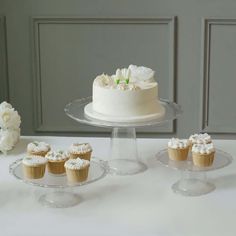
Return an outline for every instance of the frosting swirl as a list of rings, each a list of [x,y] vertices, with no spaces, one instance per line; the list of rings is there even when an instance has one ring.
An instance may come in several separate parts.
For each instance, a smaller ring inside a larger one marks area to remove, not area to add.
[[[65,160],[69,158],[66,152],[65,152],[61,150],[59,151],[51,151],[46,154],[45,158],[49,160],[50,161],[58,161]]]
[[[27,147],[27,151],[30,152],[46,152],[50,150],[50,145],[44,142],[35,141],[33,142],[28,144]]]
[[[78,158],[74,159],[70,159],[67,161],[65,163],[64,167],[70,169],[77,170],[82,169],[90,165],[90,162],[87,160],[85,160]]]
[[[70,146],[69,151],[69,152],[74,153],[84,153],[91,152],[92,150],[92,148],[89,143],[74,143]]]
[[[209,154],[216,151],[215,150],[213,143],[208,143],[210,144],[203,143],[205,144],[194,144],[192,148],[192,152],[194,153],[203,154]]]
[[[189,139],[193,144],[198,144],[211,143],[212,141],[211,137],[210,135],[206,133],[202,134],[201,133],[199,134],[195,134],[190,136]]]
[[[25,158],[22,161],[23,164],[29,166],[34,166],[46,164],[48,162],[47,159],[46,159],[43,157],[30,155],[30,156],[23,157]]]
[[[171,138],[173,139],[170,139],[168,143],[168,147],[176,149],[179,148],[186,148],[190,145],[189,140],[185,139]]]

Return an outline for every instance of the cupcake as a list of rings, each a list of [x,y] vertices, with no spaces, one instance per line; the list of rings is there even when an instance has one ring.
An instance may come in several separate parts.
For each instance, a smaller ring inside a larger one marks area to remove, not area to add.
[[[90,163],[88,160],[85,160],[78,158],[74,159],[69,159],[69,160],[65,162],[65,167],[68,181],[72,183],[82,182],[83,181],[87,180]]]
[[[212,140],[210,135],[206,133],[202,134],[195,134],[190,136],[189,139],[189,140],[191,144],[191,148],[192,146],[192,145],[197,144],[203,144],[212,143]]]
[[[192,147],[192,156],[194,165],[200,167],[205,167],[210,166],[213,164],[215,151],[214,145],[211,143],[207,144],[194,144]]]
[[[172,138],[168,143],[168,154],[170,159],[176,161],[183,161],[187,159],[188,155],[189,147],[190,145],[189,140],[185,139]]]
[[[47,165],[47,159],[43,158],[45,157],[35,156],[31,156],[29,155],[24,158],[22,162],[23,169],[23,173],[26,178],[33,179],[38,179],[43,177],[45,173],[46,163]]]
[[[49,173],[56,174],[61,174],[65,173],[65,169],[64,166],[65,162],[69,159],[68,154],[63,151],[51,151],[47,153],[45,157],[48,161],[47,165],[48,171]]]
[[[92,148],[89,143],[74,143],[70,146],[69,151],[70,158],[74,159],[79,157],[79,158],[90,161],[91,156],[92,152]]]
[[[27,147],[27,153],[30,155],[45,156],[50,150],[51,149],[49,144],[48,144],[44,142],[41,142],[35,141],[33,142],[28,144]]]

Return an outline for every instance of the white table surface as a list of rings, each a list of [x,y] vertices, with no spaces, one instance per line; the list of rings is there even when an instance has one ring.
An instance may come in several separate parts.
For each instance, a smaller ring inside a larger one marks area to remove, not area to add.
[[[0,226],[0,236],[25,236],[44,235],[57,236],[66,235],[70,236],[77,235],[88,236],[86,235],[107,236],[125,235],[132,236],[148,235],[173,236],[184,236],[219,235],[236,236],[236,164],[235,160],[230,166],[209,173],[208,177],[216,186],[216,190],[208,194],[196,197],[185,197],[172,192],[171,185],[178,180],[180,172],[164,167],[156,161],[155,154],[166,146],[167,140],[153,139],[138,139],[139,152],[143,160],[148,166],[148,170],[140,174],[131,176],[107,176],[94,184],[76,188],[76,192],[82,196],[83,200],[80,204],[74,207],[61,209],[49,208],[44,207],[38,203],[37,197],[46,190],[39,187],[33,187],[19,181],[8,174],[8,167],[10,163],[23,156],[28,142],[35,140],[42,140],[51,144],[53,148],[67,148],[73,141],[90,142],[94,150],[94,156],[101,158],[108,154],[109,139],[103,138],[37,137],[22,137],[15,149],[6,156],[0,154]],[[236,141],[216,140],[215,143],[218,148],[226,151],[236,157]]]

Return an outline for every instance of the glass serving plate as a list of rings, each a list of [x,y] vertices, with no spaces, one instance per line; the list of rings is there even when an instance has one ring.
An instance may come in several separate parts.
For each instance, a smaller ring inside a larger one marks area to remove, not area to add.
[[[182,112],[181,106],[173,102],[164,99],[160,99],[161,106],[162,105],[165,109],[165,114],[161,117],[146,121],[128,122],[113,122],[97,119],[92,118],[86,115],[84,111],[84,109],[88,104],[92,103],[92,97],[89,97],[85,98],[77,99],[67,104],[64,110],[67,115],[73,119],[81,123],[94,126],[110,128],[116,127],[119,128],[124,128],[126,127],[131,128],[135,128],[156,125],[161,125],[166,122],[171,121],[179,116]]]

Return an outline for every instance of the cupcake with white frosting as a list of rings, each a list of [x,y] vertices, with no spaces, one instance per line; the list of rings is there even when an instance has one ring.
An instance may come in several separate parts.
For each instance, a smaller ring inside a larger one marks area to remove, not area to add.
[[[81,158],[78,158],[74,159],[70,159],[64,163],[66,164],[64,165],[66,170],[67,178],[69,182],[74,183],[85,181],[87,180],[88,176],[89,169],[90,163],[88,160],[80,159]]]
[[[47,153],[45,157],[48,161],[47,165],[48,171],[49,173],[56,174],[61,174],[65,173],[65,169],[64,166],[65,162],[69,159],[69,157],[67,153],[63,151],[51,151]]]
[[[200,167],[204,167],[211,166],[213,163],[214,159],[215,149],[213,143],[210,143],[206,144],[194,144],[192,147],[192,156],[194,165]]]
[[[43,158],[45,157],[37,156],[32,156],[28,155],[30,156],[26,156],[22,161],[23,172],[25,177],[31,179],[38,179],[43,177],[44,176],[47,162],[47,159]]]
[[[182,161],[186,160],[188,156],[188,152],[189,150],[190,144],[189,140],[185,139],[183,139],[173,138],[169,140],[168,145],[168,154],[170,159],[176,161]]]
[[[212,140],[210,135],[206,133],[202,133],[198,134],[194,134],[189,137],[189,141],[191,142],[191,146],[195,144],[205,144],[212,143]]]
[[[30,155],[44,156],[49,152],[51,148],[50,145],[44,142],[35,141],[30,143],[27,146],[27,153]]]
[[[74,159],[79,157],[79,158],[90,161],[92,152],[92,148],[90,144],[88,143],[73,143],[69,148],[69,152],[70,158]]]

